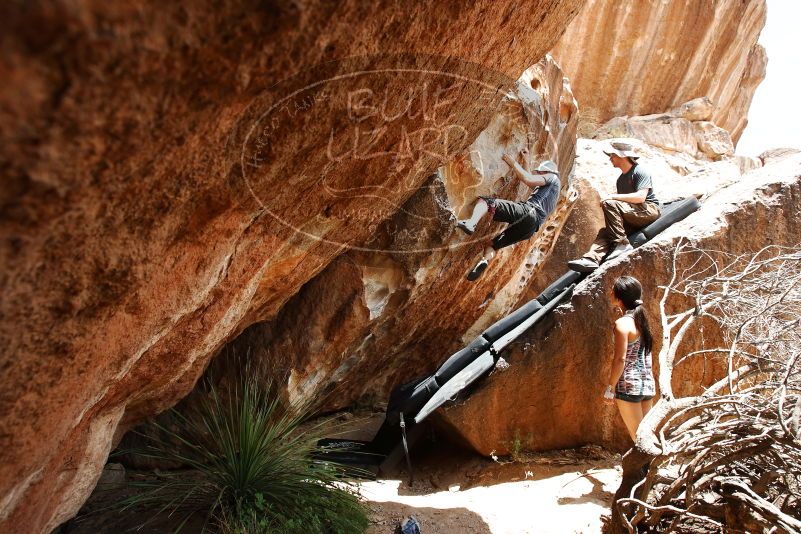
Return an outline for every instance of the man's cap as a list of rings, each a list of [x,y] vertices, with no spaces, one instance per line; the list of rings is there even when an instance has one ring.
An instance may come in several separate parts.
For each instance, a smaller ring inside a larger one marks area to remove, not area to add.
[[[609,144],[609,148],[604,150],[604,153],[609,156],[613,155],[613,154],[623,158],[630,158],[635,160],[640,157],[634,152],[633,146],[627,143],[619,142],[613,142]]]
[[[559,174],[558,169],[556,163],[550,160],[545,160],[537,167],[536,172],[543,173],[550,173],[558,175]]]

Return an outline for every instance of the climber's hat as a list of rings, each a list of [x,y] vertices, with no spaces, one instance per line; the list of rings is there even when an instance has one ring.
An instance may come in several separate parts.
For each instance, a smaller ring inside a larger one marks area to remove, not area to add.
[[[544,160],[534,171],[535,173],[540,174],[554,174],[558,175],[559,174],[557,166],[553,161],[549,160]]]
[[[613,155],[613,154],[623,158],[630,158],[634,161],[640,157],[634,152],[632,145],[627,143],[617,142],[611,142],[609,149],[605,149],[603,152],[609,156]]]

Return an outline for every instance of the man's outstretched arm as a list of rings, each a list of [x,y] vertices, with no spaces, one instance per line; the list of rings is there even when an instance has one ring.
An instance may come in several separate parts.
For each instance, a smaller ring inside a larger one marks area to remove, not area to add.
[[[515,177],[531,188],[539,187],[545,185],[546,181],[543,176],[533,174],[529,172],[516,162],[507,154],[505,152],[502,158],[510,167],[513,170]]]

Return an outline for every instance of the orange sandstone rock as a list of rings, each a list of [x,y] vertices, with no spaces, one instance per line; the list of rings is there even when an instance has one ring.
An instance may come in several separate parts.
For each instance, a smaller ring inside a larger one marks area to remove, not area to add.
[[[0,59],[0,161],[4,183],[0,197],[0,278],[2,286],[0,337],[0,531],[47,532],[74,514],[94,486],[112,445],[129,426],[170,406],[188,393],[217,350],[249,325],[275,316],[285,303],[347,248],[366,242],[378,227],[413,197],[435,169],[466,148],[497,112],[503,95],[525,69],[551,49],[582,1],[441,3],[409,5],[395,2],[228,2],[214,7],[198,4],[89,2],[11,3],[0,8],[3,53]],[[392,286],[393,276],[377,273],[370,285],[372,313],[381,314],[383,285]],[[483,287],[502,285],[502,275]]]
[[[626,3],[613,0],[588,0],[552,52],[570,79],[585,119],[601,123],[618,116],[660,113],[691,99],[707,97],[715,104],[715,111],[707,119],[728,131],[736,144],[747,123],[747,112],[756,87],[764,79],[767,60],[764,48],[756,42],[765,23],[766,0],[747,1],[728,0],[649,2]]]
[[[294,296],[273,320],[251,326],[227,348],[232,362],[215,361],[215,365],[235,371],[236,357],[247,352],[286,384],[287,396],[295,403],[317,400],[325,410],[348,407],[360,400],[385,401],[391,388],[414,377],[433,372],[442,361],[489,324],[514,309],[550,253],[575,199],[568,180],[573,166],[577,107],[567,82],[554,61],[548,57],[526,71],[502,102],[500,110],[469,147],[440,169],[361,248],[341,255]],[[526,146],[534,163],[548,158],[557,162],[562,176],[562,196],[556,210],[532,239],[501,251],[480,280],[473,284],[464,278],[489,240],[506,226],[485,219],[471,238],[455,228],[455,219],[468,216],[478,195],[495,195],[512,200],[526,200],[532,191],[509,177],[509,166],[500,159],[505,152],[515,157]]]

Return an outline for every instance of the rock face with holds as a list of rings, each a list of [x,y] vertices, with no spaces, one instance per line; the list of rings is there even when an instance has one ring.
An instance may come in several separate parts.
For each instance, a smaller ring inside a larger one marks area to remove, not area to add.
[[[671,278],[672,252],[681,238],[699,247],[736,254],[754,252],[767,245],[796,246],[801,240],[797,217],[801,210],[801,154],[786,150],[773,159],[767,154],[764,165],[732,180],[736,168],[697,176],[695,182],[681,183],[682,195],[695,194],[704,198],[702,208],[632,253],[604,265],[595,274],[578,286],[570,303],[558,307],[550,318],[527,333],[508,353],[509,369],[489,376],[466,401],[440,411],[437,423],[481,454],[508,453],[514,445],[532,450],[577,447],[591,442],[624,451],[631,443],[615,407],[603,405],[602,396],[611,364],[612,338],[611,324],[616,316],[608,297],[615,278],[626,274],[643,281],[646,293],[644,299],[658,345],[661,338],[658,316],[658,286]],[[549,280],[565,271],[565,260],[583,254],[603,220],[598,206],[599,192],[609,188],[600,182],[615,179],[601,167],[603,142],[581,141],[578,148],[576,184],[582,195],[565,227],[559,242],[543,270]],[[722,363],[717,358],[694,358],[674,368],[674,388],[678,394],[697,393],[702,386],[712,384]],[[702,337],[690,336],[684,344],[687,351],[720,346],[711,328]],[[672,183],[665,160],[655,184],[660,201],[670,198]],[[639,148],[644,163],[658,169],[659,150]],[[532,298],[546,282],[539,282],[531,287]],[[704,180],[716,182],[711,188]],[[690,267],[679,262],[678,269]]]
[[[349,258],[335,261],[347,247],[363,245],[387,219],[409,217],[412,227],[420,210],[441,210],[436,196],[420,191],[435,170],[466,149],[501,108],[502,98],[525,69],[546,55],[581,5],[581,0],[540,2],[522,11],[515,1],[419,5],[413,10],[396,2],[226,3],[218,9],[150,2],[135,6],[92,1],[77,3],[10,4],[2,7],[3,85],[0,91],[0,160],[4,176],[0,225],[2,260],[0,424],[0,531],[47,532],[74,514],[96,483],[112,446],[131,425],[174,404],[189,392],[215,353],[250,325],[271,318],[311,280],[329,268],[348,275]],[[359,269],[357,291],[368,291],[368,315],[381,316],[382,301],[407,257],[380,257],[364,276]],[[487,292],[508,282],[500,275],[485,282]],[[407,204],[418,211],[395,213]],[[432,267],[450,272],[457,264]],[[330,330],[316,339],[329,343]],[[311,384],[305,374],[295,384]]]
[[[764,48],[756,42],[766,20],[766,1],[714,0],[673,0],[666,2],[619,2],[615,0],[588,0],[581,12],[573,21],[552,53],[572,82],[574,92],[582,108],[583,119],[601,124],[614,117],[655,114],[695,98],[706,96],[717,104],[711,121],[730,133],[735,145],[747,123],[747,112],[757,86],[765,77],[767,58]]]
[[[579,0],[546,0],[527,6],[505,1],[418,5],[413,11],[395,1],[260,4],[232,1],[211,13],[199,7],[148,2],[134,7],[90,0],[82,3],[12,4],[2,8],[4,86],[0,87],[0,161],[6,182],[0,196],[2,355],[0,359],[0,531],[47,532],[75,513],[99,479],[110,450],[129,427],[186,397],[215,355],[228,348],[215,364],[226,370],[229,355],[248,351],[285,381],[287,397],[297,402],[319,397],[327,409],[384,398],[392,385],[432,370],[447,355],[554,277],[556,260],[576,251],[600,223],[590,209],[571,210],[576,202],[591,206],[599,186],[590,180],[569,181],[575,148],[576,102],[561,70],[546,56],[583,3]],[[570,445],[580,438],[615,443],[611,412],[601,414],[602,425],[590,421],[574,400],[589,400],[587,361],[575,357],[595,342],[576,322],[539,343],[551,343],[547,368],[519,347],[509,360],[530,358],[524,373],[494,376],[479,392],[476,403],[445,412],[477,451],[527,429],[518,425],[525,416],[545,430],[533,447]],[[760,47],[749,48],[765,4],[717,2],[713,15],[696,17],[705,30],[701,55],[681,48],[679,64],[698,75],[702,56],[729,74],[712,68],[688,94],[664,82],[664,68],[646,87],[662,111],[695,96],[697,87],[718,105],[712,122],[738,131],[760,71]],[[559,205],[536,238],[502,253],[476,285],[463,280],[482,245],[499,227],[485,222],[470,239],[454,230],[454,218],[465,216],[479,193],[523,200],[529,191],[504,178],[503,150],[515,155],[526,146],[534,158],[557,161],[563,184]],[[622,89],[617,96],[634,105],[609,115],[651,113],[650,101],[611,75],[602,77]],[[677,153],[665,161],[664,170],[688,177],[707,168]],[[720,32],[743,31],[746,48],[713,46]],[[666,8],[676,28],[693,13],[691,2]],[[676,111],[695,125],[704,110]],[[580,69],[582,90],[599,71]],[[710,130],[706,151],[720,150],[720,140]],[[495,417],[483,438],[475,421]],[[734,90],[723,80],[739,79],[745,90]],[[595,29],[572,42],[588,44]],[[730,159],[713,163],[729,173]],[[553,339],[574,352],[560,354]],[[591,292],[575,305],[596,301]],[[555,320],[576,320],[560,311]],[[570,185],[583,192],[577,202]]]
[[[576,103],[559,67],[548,57],[526,71],[503,100],[499,111],[469,147],[435,172],[421,189],[359,249],[342,254],[300,290],[273,320],[251,326],[214,362],[216,372],[236,372],[238,357],[244,353],[270,370],[270,375],[285,383],[289,399],[298,404],[316,399],[325,410],[347,407],[358,401],[384,401],[393,386],[434,371],[439,363],[488,325],[515,308],[552,249],[576,198],[568,183],[575,154]],[[495,195],[512,200],[525,200],[531,193],[527,187],[509,177],[508,165],[500,159],[505,152],[515,156],[527,147],[533,163],[549,158],[559,165],[563,189],[557,208],[534,238],[501,251],[482,277],[474,284],[464,278],[489,240],[506,226],[485,219],[470,238],[454,227],[456,219],[468,216],[479,195]]]

